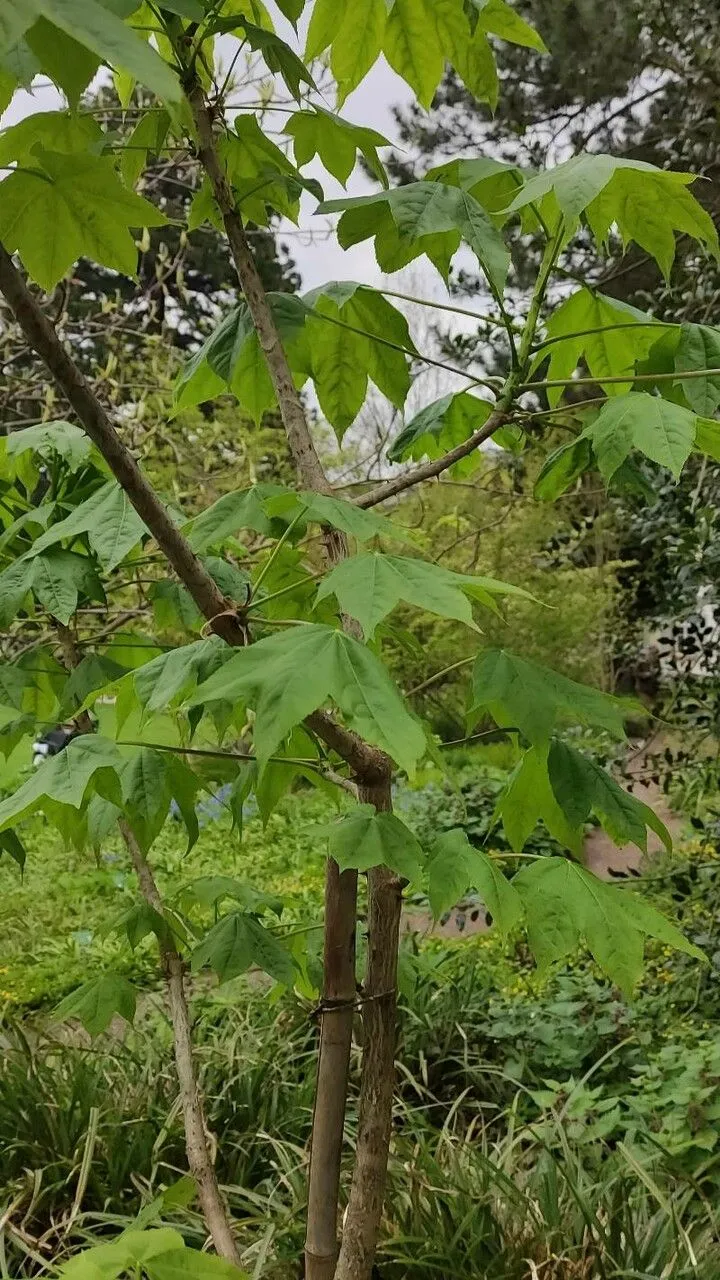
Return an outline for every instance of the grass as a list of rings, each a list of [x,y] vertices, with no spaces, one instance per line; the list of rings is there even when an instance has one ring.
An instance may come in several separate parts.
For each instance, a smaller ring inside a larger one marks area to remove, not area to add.
[[[523,1118],[522,1091],[515,1090],[506,1108],[487,1107],[480,1088],[440,1101],[423,1082],[419,1048],[410,1046],[396,1111],[385,1224],[378,1262],[383,1280],[430,1280],[472,1277],[508,1280],[715,1280],[720,1271],[720,1248],[712,1203],[691,1180],[667,1179],[652,1160],[629,1145],[596,1142],[590,1150],[568,1141],[567,1126],[558,1114],[543,1131]],[[194,1205],[158,1206],[158,1195],[178,1182],[184,1167],[183,1144],[170,1059],[169,1031],[160,1014],[150,1008],[138,1028],[121,1043],[104,1042],[95,1049],[11,1033],[0,1088],[0,1146],[4,1152],[1,1198],[7,1206],[0,1232],[2,1275],[22,1277],[38,1274],[90,1241],[108,1237],[140,1216],[147,1222],[155,1215],[182,1228],[190,1244],[201,1247],[205,1235]],[[218,1169],[236,1224],[244,1265],[257,1278],[292,1280],[302,1243],[305,1186],[305,1145],[310,1126],[314,1037],[304,1010],[288,998],[277,1008],[241,979],[225,991],[206,992],[196,1000],[199,1056],[211,1127],[219,1137]]]

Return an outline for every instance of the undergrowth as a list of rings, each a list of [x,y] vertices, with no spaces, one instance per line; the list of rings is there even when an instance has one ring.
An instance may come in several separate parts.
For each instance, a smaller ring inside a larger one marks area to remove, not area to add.
[[[504,943],[491,932],[464,939],[406,939],[403,946],[398,1089],[387,1206],[377,1269],[384,1280],[474,1277],[498,1280],[718,1280],[720,1245],[714,1206],[720,1186],[720,1005],[712,971],[653,943],[641,988],[629,1006],[587,960],[540,976],[521,938]],[[202,1223],[182,1175],[186,1160],[173,1071],[171,1034],[149,944],[122,954],[108,927],[126,905],[132,885],[113,841],[97,860],[61,848],[38,823],[24,879],[10,866],[0,865],[5,1012],[0,1090],[0,1277],[7,1280],[45,1274],[78,1248],[136,1220],[173,1222],[199,1247],[205,1240]],[[259,1280],[295,1280],[303,1230],[306,1147],[311,1118],[315,1032],[312,1000],[260,986],[251,976],[218,988],[201,981],[192,990],[200,1066],[212,1130],[219,1135],[217,1159],[247,1269]],[[311,826],[329,815],[325,799],[304,797],[301,829],[296,798],[288,797],[264,830],[256,817],[247,821],[241,844],[224,820],[208,823],[188,855],[176,828],[168,825],[153,854],[162,887],[173,892],[198,874],[228,872],[290,897],[290,918],[312,931],[320,903],[323,864]],[[653,864],[640,888],[675,919],[714,958],[720,867],[714,842],[705,835]],[[93,1041],[53,1021],[54,1001],[91,970],[117,961],[147,988],[135,1028]],[[419,833],[426,822],[465,825],[472,839],[492,843],[493,779],[502,762],[487,754],[465,764],[456,789],[436,778],[399,802]],[[352,1141],[358,1061],[354,1061],[349,1126]]]

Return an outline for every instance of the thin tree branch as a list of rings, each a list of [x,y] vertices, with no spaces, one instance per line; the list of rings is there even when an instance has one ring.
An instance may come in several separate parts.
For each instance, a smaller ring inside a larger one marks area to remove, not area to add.
[[[194,1058],[190,1014],[185,990],[184,963],[168,929],[157,941],[165,979],[172,1025],[176,1067],[183,1113],[188,1166],[197,1186],[201,1207],[217,1253],[239,1267],[241,1259],[230,1224],[229,1216],[220,1191],[212,1159],[202,1096],[199,1086]],[[142,896],[151,908],[162,916],[163,904],[149,864],[143,854],[131,827],[122,817],[118,825],[135,871]]]
[[[498,402],[498,406],[491,414],[486,423],[464,442],[454,448],[438,459],[421,464],[396,477],[382,482],[374,488],[352,500],[355,505],[363,509],[372,507],[424,481],[434,478],[471,453],[492,436],[496,430],[511,420],[507,407],[499,407],[505,404],[505,397],[501,396]]]
[[[293,457],[304,487],[322,493],[331,494],[331,488],[313,443],[299,393],[296,388],[256,263],[248,242],[243,222],[238,212],[232,187],[223,169],[215,139],[211,117],[201,83],[194,77],[186,88],[198,136],[198,157],[208,176],[215,200],[220,210],[234,263],[268,368]]]
[[[190,1017],[184,982],[184,963],[169,929],[158,938],[158,945],[165,981],[172,1023],[175,1060],[182,1105],[188,1167],[196,1183],[204,1219],[218,1255],[239,1266],[240,1257],[214,1169],[202,1096],[199,1086],[195,1065]],[[150,867],[127,820],[121,817],[118,821],[118,827],[137,877],[142,896],[152,909],[163,917],[163,903]],[[65,665],[68,670],[74,670],[81,659],[74,634],[68,626],[58,623],[56,629]],[[84,733],[92,733],[93,727],[88,711],[81,711],[75,721]]]

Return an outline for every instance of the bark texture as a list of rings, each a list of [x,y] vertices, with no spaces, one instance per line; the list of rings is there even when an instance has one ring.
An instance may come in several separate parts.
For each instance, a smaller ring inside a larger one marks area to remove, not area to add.
[[[398,944],[402,903],[402,882],[395,873],[380,865],[369,871],[368,961],[363,1000],[364,1044],[356,1157],[335,1280],[370,1280],[384,1202],[387,1167],[391,1135],[395,1072]],[[390,778],[384,782],[361,788],[360,800],[382,810],[391,810]]]

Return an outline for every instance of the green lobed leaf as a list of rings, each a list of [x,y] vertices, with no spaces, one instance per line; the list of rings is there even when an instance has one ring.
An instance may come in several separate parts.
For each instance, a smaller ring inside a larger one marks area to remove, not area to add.
[[[144,1269],[151,1280],[249,1280],[248,1273],[240,1270],[232,1263],[218,1256],[183,1247],[155,1255],[144,1263]]]
[[[143,852],[147,853],[163,827],[169,811],[171,796],[171,788],[168,756],[149,747],[140,747],[126,760],[122,772],[122,798],[124,812]]]
[[[517,165],[486,156],[454,159],[433,167],[425,174],[423,181],[437,181],[449,186],[456,186],[468,191],[490,214],[497,225],[502,226],[510,216],[506,208],[525,180],[524,171]],[[535,215],[530,209],[523,217],[523,231],[535,231],[539,225]],[[494,81],[498,81],[491,51],[489,53]]]
[[[66,625],[77,609],[79,597],[83,595],[104,602],[105,598],[101,584],[88,557],[64,550],[55,548],[28,561],[32,571],[32,591],[37,600],[56,619]]]
[[[70,674],[62,691],[61,706],[63,714],[73,714],[86,703],[90,694],[103,690],[124,675],[124,668],[112,659],[103,654],[91,653],[84,656]]]
[[[417,182],[374,195],[329,201],[319,206],[319,212],[342,212],[337,229],[339,243],[345,248],[376,236],[376,253],[380,266],[384,265],[379,252],[381,237],[394,228],[399,245],[407,251],[406,262],[428,251],[437,266],[438,237],[442,242],[448,264],[463,238],[475,254],[482,268],[497,290],[503,292],[509,264],[509,255],[502,238],[489,214],[467,191],[435,182]]]
[[[512,43],[544,53],[548,52],[546,45],[537,31],[505,0],[472,0],[478,12],[478,24],[486,31]]]
[[[74,509],[66,518],[51,526],[46,533],[34,542],[30,555],[34,557],[63,540],[71,541],[82,533],[87,534],[90,545],[97,555],[104,569],[109,571],[117,566],[147,532],[144,524],[132,506],[126,493],[115,481],[109,481],[84,502]]]
[[[34,113],[0,131],[0,167],[5,168],[14,162],[25,165],[35,163],[37,146],[54,153],[67,154],[86,152],[101,143],[104,136],[99,124],[94,118],[63,110]],[[32,427],[22,432],[23,437],[28,431],[35,432],[50,424],[42,424],[40,428]]]
[[[629,927],[617,901],[622,891],[601,882],[575,863],[555,856],[534,861],[514,876],[513,883],[523,902],[526,914],[529,943],[541,971],[572,954],[584,939],[597,962],[614,982],[629,996],[642,973],[643,946],[640,932]]]
[[[324,37],[328,22],[335,18],[330,61],[331,70],[338,87],[338,97],[340,104],[359,85],[379,57],[382,50],[387,21],[387,11],[386,0],[343,0],[340,6],[336,0],[316,0],[316,7],[322,7],[316,24],[312,23],[308,35],[308,43],[313,36],[315,43]]]
[[[120,930],[125,932],[130,946],[133,951],[149,935],[154,935],[162,945],[171,939],[172,933],[167,921],[162,914],[145,902],[140,902],[131,908],[121,919],[115,927],[115,931]]]
[[[509,206],[511,212],[518,211],[530,204],[537,204],[554,225],[560,212],[566,220],[566,234],[569,238],[580,215],[584,213],[598,244],[603,245],[612,226],[617,226],[625,244],[632,240],[654,257],[667,279],[675,254],[674,232],[684,232],[697,239],[717,257],[720,252],[717,233],[710,217],[687,189],[695,175],[658,169],[641,161],[623,159],[598,153],[579,155],[530,179]]]
[[[249,883],[224,875],[214,875],[197,878],[182,889],[180,896],[183,903],[194,902],[205,908],[215,907],[221,902],[228,898],[239,903],[247,913],[254,914],[271,911],[280,918],[283,910],[283,899],[258,891]]]
[[[672,849],[672,839],[664,824],[654,813],[651,808],[620,787],[603,767],[566,744],[553,739],[548,756],[548,771],[554,795],[571,824],[579,827],[594,811],[612,840],[619,845],[629,842],[636,844],[643,852],[647,851],[647,828],[652,829],[662,840],[669,853]]]
[[[7,760],[21,741],[35,731],[35,717],[31,715],[22,715],[0,726],[0,754]]]
[[[296,164],[303,167],[318,155],[325,168],[345,186],[356,164],[358,152],[362,155],[368,167],[381,184],[388,187],[387,175],[378,155],[378,148],[392,145],[383,135],[370,128],[354,124],[316,104],[312,110],[304,109],[292,115],[284,128],[284,132],[292,137]]]
[[[188,590],[178,582],[167,580],[155,583],[148,589],[148,596],[152,603],[154,623],[159,631],[197,631],[201,629],[203,619]]]
[[[122,688],[125,697],[131,701],[135,699],[141,708],[150,713],[169,711],[190,693],[199,682],[206,679],[221,666],[233,652],[220,637],[212,636],[165,652],[126,675],[115,687],[119,696]],[[97,685],[95,692],[103,691]]]
[[[14,621],[31,589],[34,573],[34,567],[31,561],[20,559],[12,562],[0,575],[0,627],[6,628]]]
[[[251,915],[240,912],[234,912],[222,918],[195,949],[191,957],[191,966],[194,972],[204,967],[210,967],[215,971],[221,983],[228,981],[255,965],[286,986],[293,986],[297,975],[296,965],[291,954],[281,942]]]
[[[342,612],[347,613],[358,620],[367,639],[372,639],[379,623],[402,601],[444,617],[453,618],[475,628],[471,606],[466,594],[479,595],[492,605],[492,595],[517,592],[511,585],[484,578],[466,576],[421,559],[391,556],[370,551],[350,557],[336,565],[318,586],[317,601],[334,594]]]
[[[126,186],[134,188],[148,164],[149,156],[159,156],[165,144],[170,124],[169,112],[152,109],[140,117],[125,144],[120,159],[120,173]]]
[[[280,74],[292,96],[299,101],[302,95],[300,85],[305,84],[314,89],[316,85],[312,75],[298,55],[279,37],[273,32],[249,22],[244,16],[240,15],[239,20],[242,24],[248,42],[252,50],[260,53],[271,71]]]
[[[408,881],[416,881],[420,875],[423,853],[421,846],[409,828],[393,813],[379,812],[370,804],[360,804],[338,822],[315,828],[317,833],[328,837],[329,855],[336,860],[341,870],[354,869],[362,872],[376,866],[384,865]]]
[[[166,216],[148,201],[123,187],[116,174],[112,157],[75,154],[71,157],[39,148],[36,152],[33,168],[13,171],[0,185],[0,236],[8,251],[18,252],[28,272],[46,291],[50,291],[78,258],[85,257],[132,277],[136,274],[138,252],[129,227],[158,226],[166,224]]]
[[[606,480],[612,477],[634,447],[652,460],[668,468],[677,479],[694,446],[697,420],[694,414],[680,405],[645,392],[638,392],[614,398],[603,406],[592,424],[583,432],[583,436],[591,441],[599,468]]]
[[[516,927],[522,915],[522,905],[515,889],[489,855],[471,845],[465,832],[460,829],[453,829],[439,836],[431,849],[427,867],[429,901],[434,917],[438,919],[458,902],[464,893],[471,888],[477,889],[499,932],[506,935]]]
[[[184,1239],[178,1231],[168,1227],[148,1230],[128,1228],[116,1240],[79,1251],[61,1266],[60,1273],[65,1280],[113,1280],[129,1271],[134,1273],[151,1261],[155,1255],[169,1255],[184,1248]],[[201,1258],[207,1255],[196,1254],[188,1249],[189,1256]]]
[[[617,738],[624,737],[624,719],[639,706],[631,700],[619,698],[578,683],[554,671],[505,650],[488,650],[480,653],[474,667],[471,706],[468,716],[471,722],[475,724],[481,711],[488,711],[500,726],[516,726],[528,741],[534,744],[547,743],[557,723],[583,724],[604,730]]]
[[[248,529],[266,536],[272,536],[278,532],[279,522],[275,523],[266,510],[266,500],[289,492],[280,485],[263,483],[244,490],[234,491],[224,495],[198,516],[187,523],[182,530],[194,550],[201,554],[214,546],[220,546],[240,531]]]
[[[387,455],[390,462],[403,462],[409,459],[420,460],[425,457],[432,459],[438,458],[457,445],[464,442],[486,422],[492,410],[491,403],[467,392],[461,392],[447,395],[425,407],[413,417],[396,438],[388,450]],[[463,471],[470,471],[478,465],[479,453],[463,462]]]
[[[595,960],[628,997],[642,974],[644,936],[651,936],[699,958],[705,958],[672,924],[642,900],[620,888],[599,880],[584,868],[561,858],[552,857],[535,860],[516,875],[512,882],[522,898],[527,917],[529,942],[541,970],[567,957],[584,939]]]
[[[411,771],[425,752],[425,737],[419,724],[407,711],[395,685],[377,658],[367,648],[343,633],[321,625],[305,624],[258,641],[250,647],[234,654],[228,663],[199,687],[187,705],[203,705],[211,701],[244,698],[256,711],[255,746],[261,771],[294,726],[332,697],[344,714],[350,726],[375,745],[388,752],[401,768]]]
[[[445,59],[443,47],[438,41],[433,9],[433,0],[394,0],[388,18],[383,50],[390,66],[412,87],[422,107],[429,108],[444,71]],[[463,17],[461,0],[456,0],[456,9],[461,22]],[[466,33],[469,38],[469,27],[466,22]]]
[[[309,362],[307,367],[313,379],[320,404],[340,439],[359,411],[365,399],[368,376],[396,407],[403,408],[410,386],[409,358],[416,354],[406,319],[380,292],[353,282],[333,282],[306,294],[303,300],[309,311],[306,328]]]
[[[333,282],[300,298],[283,293],[269,294],[269,301],[297,386],[312,376],[321,406],[340,437],[357,415],[365,400],[368,376],[397,407],[403,407],[410,386],[409,359],[416,353],[404,316],[379,292],[353,282]],[[176,383],[175,409],[187,407],[219,393],[223,384],[257,421],[275,404],[275,396],[265,360],[247,306],[243,303],[231,312],[187,364]]]
[[[107,1029],[116,1014],[129,1023],[133,1023],[136,1006],[136,992],[132,985],[122,976],[108,973],[85,984],[65,998],[54,1011],[54,1017],[61,1022],[76,1017],[92,1037],[97,1036]]]
[[[592,468],[593,462],[592,446],[588,438],[583,435],[566,444],[562,445],[546,458],[535,481],[534,496],[540,501],[551,502],[569,489],[581,475]]]
[[[44,459],[56,455],[65,461],[70,471],[76,471],[86,460],[92,448],[91,442],[80,426],[63,420],[55,420],[11,432],[6,438],[7,457],[17,457],[28,451],[36,453]]]
[[[631,389],[632,383],[603,382],[604,377],[614,378],[633,374],[637,362],[645,358],[657,336],[660,327],[653,317],[627,304],[583,287],[564,301],[549,317],[546,327],[548,341],[540,346],[532,366],[534,371],[550,356],[546,376],[551,381],[567,379],[569,385],[579,362],[583,359],[589,371],[609,397],[623,395]],[[557,405],[565,391],[560,387],[546,389],[550,406]]]
[[[679,341],[675,354],[675,368],[679,373],[713,368],[716,373],[701,377],[679,379],[684,393],[690,406],[697,414],[711,417],[720,404],[720,330],[705,325],[682,323]]]
[[[169,102],[180,102],[181,90],[178,78],[152,47],[113,13],[110,5],[106,6],[94,0],[32,0],[32,4],[50,22],[81,45],[91,50],[99,59],[129,73],[157,96]]]
[[[720,424],[717,420],[699,417],[696,420],[696,430],[695,449],[707,455],[715,461],[720,461]]]
[[[412,537],[398,524],[372,510],[365,510],[343,499],[310,491],[295,492],[287,490],[282,493],[265,499],[263,505],[269,515],[282,518],[289,522],[304,510],[304,519],[342,530],[362,543],[376,537],[384,537],[407,542],[413,541]]]
[[[216,395],[223,389],[232,392],[243,406],[259,421],[264,411],[275,403],[275,395],[247,304],[243,302],[229,313],[182,370],[175,387],[175,410],[192,406]],[[291,365],[305,370],[300,381],[307,377],[306,358],[304,342],[307,310],[302,300],[294,295],[271,293],[268,298],[274,319]]]
[[[548,772],[548,750],[544,744],[525,751],[497,800],[496,817],[501,818],[506,836],[513,850],[519,854],[539,821],[543,822],[549,834],[577,857],[581,856],[583,835],[582,822],[573,822],[573,816],[564,812],[554,794]]]
[[[95,735],[83,735],[72,740],[62,753],[49,758],[11,795],[0,802],[0,830],[5,829],[21,818],[35,811],[49,801],[79,810],[87,799],[90,787],[114,802],[119,801],[120,791],[118,777],[122,759],[114,743]]]

